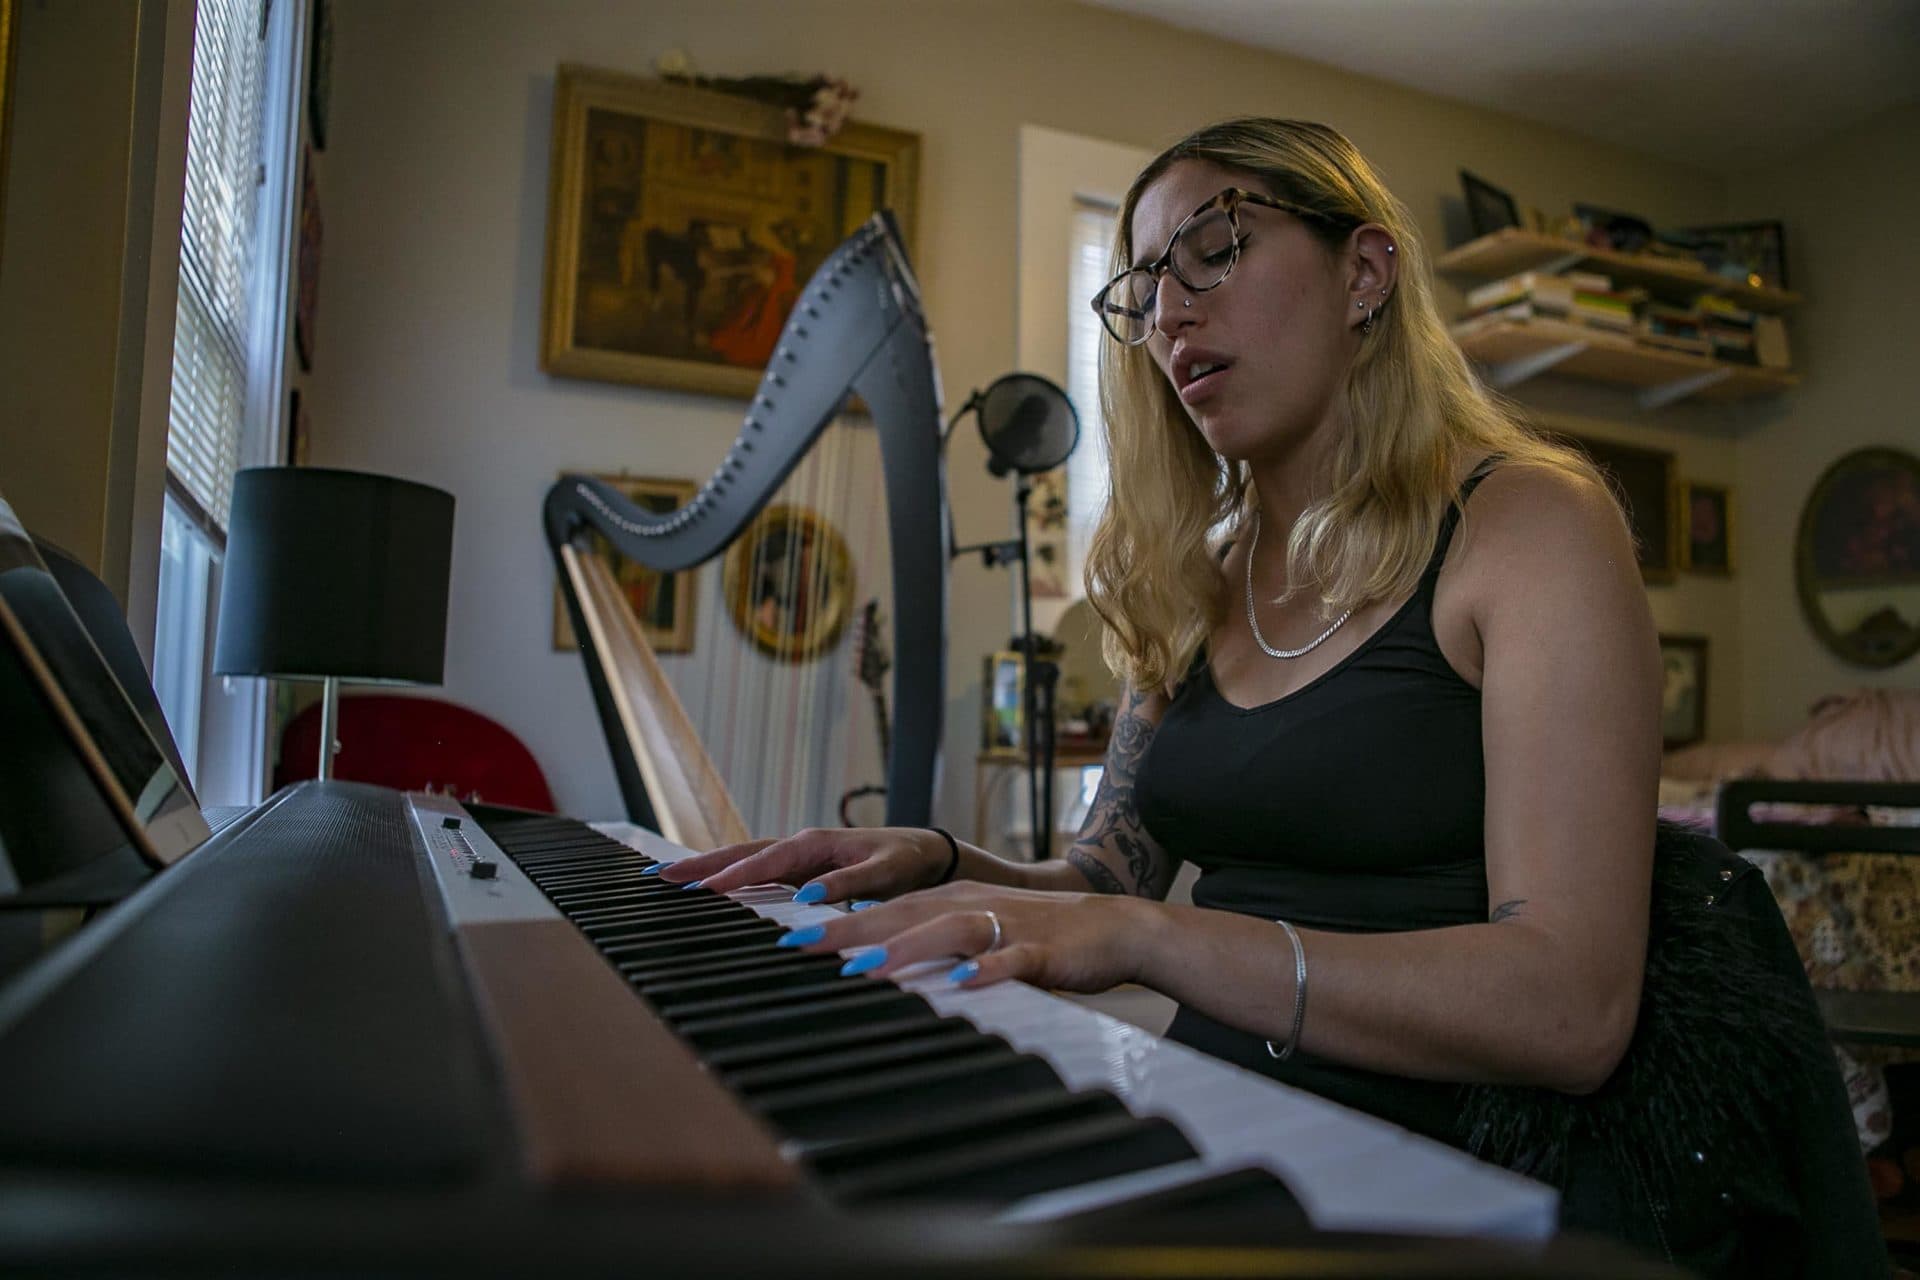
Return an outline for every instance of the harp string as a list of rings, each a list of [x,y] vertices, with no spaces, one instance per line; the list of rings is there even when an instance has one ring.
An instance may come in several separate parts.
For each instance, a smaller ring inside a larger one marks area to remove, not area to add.
[[[872,697],[862,678],[860,655],[855,654],[843,669],[849,682],[846,702],[849,709],[841,754],[841,778],[836,790],[839,795],[858,785],[884,785],[886,760],[877,753],[877,732],[867,723],[877,712],[872,707]],[[857,542],[860,549],[859,563],[866,567],[866,578],[855,593],[854,608],[863,608],[865,598],[881,598],[881,584],[890,581],[890,565],[881,565],[877,537],[885,505],[883,501],[865,504]],[[883,600],[872,630],[862,630],[863,644],[870,650],[881,645],[882,620],[891,614],[891,602]],[[858,440],[860,447],[855,463],[863,483],[869,473],[869,444],[877,441],[877,435],[869,433]],[[869,767],[865,746],[869,742],[876,747],[877,770]],[[849,810],[849,816],[858,823],[859,813]]]
[[[814,705],[817,710],[808,807],[821,823],[830,823],[833,817],[832,798],[835,757],[832,751],[834,733],[846,725],[850,708],[845,696],[845,656],[852,638],[852,626],[843,625],[830,651],[822,655],[813,671]],[[853,448],[858,428],[843,422],[836,431],[834,459],[830,477],[830,509],[833,513],[833,526],[847,546],[849,561],[843,606],[852,611],[860,577],[857,562],[852,562],[851,543],[846,541],[850,526],[853,485]],[[833,559],[824,555],[816,555],[816,600],[832,589]],[[843,621],[851,624],[850,614]]]
[[[863,782],[872,711],[850,665],[854,627],[845,625],[830,648],[809,656],[763,654],[750,633],[762,603],[770,605],[766,620],[797,628],[788,638],[796,644],[808,627],[817,626],[834,587],[832,537],[836,531],[852,557],[844,604],[858,610],[861,596],[885,581],[888,569],[880,543],[885,501],[877,483],[875,432],[836,418],[768,503],[809,512],[823,522],[805,539],[797,521],[774,557],[767,539],[755,536],[737,586],[744,599],[731,598],[719,564],[702,594],[706,618],[695,661],[681,668],[683,696],[693,707],[702,738],[755,836],[838,822],[838,799],[858,773]],[[782,598],[762,602],[762,586],[771,586]],[[735,606],[745,615],[746,627],[734,625]]]

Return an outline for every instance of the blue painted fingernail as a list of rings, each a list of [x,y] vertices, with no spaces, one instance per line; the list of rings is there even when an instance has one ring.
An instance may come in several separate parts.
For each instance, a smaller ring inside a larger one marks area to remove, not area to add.
[[[947,981],[955,984],[964,983],[978,974],[981,965],[976,961],[970,960],[958,965],[947,974]]]
[[[651,876],[658,875],[663,869],[666,864],[662,863],[656,863],[646,868],[641,872],[642,876]]]
[[[777,940],[777,945],[783,947],[802,947],[819,941],[824,937],[825,929],[823,925],[813,925],[790,931]]]
[[[883,946],[876,946],[867,949],[850,958],[843,966],[839,973],[843,976],[851,976],[867,972],[884,964],[887,959],[887,949]]]
[[[704,879],[688,882],[680,887],[684,890],[689,890],[701,887],[704,883]]]
[[[823,883],[816,881],[805,885],[794,895],[793,902],[803,904],[811,904],[823,901],[828,893]]]
[[[850,910],[855,911],[861,911],[873,908],[882,904],[877,900],[855,900],[850,905]]]

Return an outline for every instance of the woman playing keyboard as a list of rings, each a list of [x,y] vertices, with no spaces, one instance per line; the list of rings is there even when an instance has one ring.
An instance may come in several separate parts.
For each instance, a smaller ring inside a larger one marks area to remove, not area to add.
[[[929,830],[818,830],[716,850],[672,865],[664,875],[721,892],[769,880],[798,885],[801,899],[871,906],[788,938],[811,952],[849,952],[848,971],[886,975],[929,960],[958,956],[949,978],[970,987],[1010,979],[1086,993],[1136,982],[1179,1001],[1171,1039],[1556,1181],[1566,1225],[1607,1232],[1698,1266],[1757,1274],[1800,1257],[1777,1203],[1778,1171],[1708,1124],[1676,1125],[1661,1096],[1620,1096],[1643,1007],[1653,886],[1661,672],[1654,627],[1622,511],[1586,459],[1528,429],[1474,379],[1440,316],[1415,222],[1345,137],[1319,124],[1246,118],[1202,129],[1165,151],[1136,178],[1120,213],[1115,276],[1092,302],[1107,330],[1100,377],[1112,493],[1088,557],[1086,592],[1106,623],[1106,657],[1128,684],[1092,812],[1064,860],[1024,865]],[[1182,862],[1200,868],[1191,907],[1163,901]],[[1737,1088],[1749,1077],[1725,1062],[1709,1088]],[[1606,1100],[1613,1129],[1578,1118]]]

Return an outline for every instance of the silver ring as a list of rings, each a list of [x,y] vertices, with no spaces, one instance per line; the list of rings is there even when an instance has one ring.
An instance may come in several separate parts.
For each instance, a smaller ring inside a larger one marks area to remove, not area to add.
[[[997,913],[989,909],[985,909],[982,913],[987,917],[993,931],[991,941],[981,954],[989,954],[999,949],[1003,942],[1003,929]]]

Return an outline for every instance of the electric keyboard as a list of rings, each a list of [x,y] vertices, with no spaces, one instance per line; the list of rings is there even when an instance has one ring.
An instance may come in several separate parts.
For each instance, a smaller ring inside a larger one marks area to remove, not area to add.
[[[790,887],[751,889],[726,897],[653,879],[645,869],[687,852],[644,828],[482,811],[477,822],[451,801],[423,797],[414,817],[453,920],[564,916],[703,1060],[838,1201],[853,1204],[908,1198],[962,1200],[990,1206],[1007,1221],[1045,1221],[1231,1175],[1236,1195],[1262,1177],[1291,1193],[1314,1226],[1326,1229],[1544,1238],[1553,1231],[1557,1202],[1552,1190],[1380,1121],[1256,1076],[1019,982],[962,991],[944,980],[948,964],[924,965],[895,982],[839,975],[840,957],[799,954],[775,945],[780,933],[837,915],[839,908],[796,904]]]
[[[1060,1273],[1062,1250],[1143,1242],[1198,1248],[1311,1241],[1313,1249],[1238,1256],[1239,1270],[1375,1275],[1356,1258],[1393,1257],[1393,1275],[1664,1275],[1599,1242],[1552,1240],[1556,1203],[1552,1190],[1015,982],[962,992],[934,971],[894,982],[838,975],[839,961],[773,946],[780,933],[837,909],[793,904],[790,890],[684,891],[638,873],[685,853],[645,831],[458,805],[449,799],[332,781],[294,786],[238,820],[0,992],[0,1263],[45,1270],[173,1259],[189,1270],[251,1248],[304,1272],[396,1265],[396,1258],[560,1269],[645,1256],[672,1272],[838,1274]],[[1144,1254],[1107,1269],[1146,1275],[1161,1267]]]

